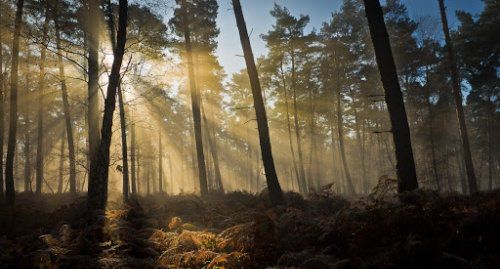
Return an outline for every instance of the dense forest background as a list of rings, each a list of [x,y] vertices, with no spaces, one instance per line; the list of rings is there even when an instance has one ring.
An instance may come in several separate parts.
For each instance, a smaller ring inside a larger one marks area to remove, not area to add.
[[[256,60],[267,111],[272,146],[278,175],[283,189],[305,193],[331,183],[338,194],[368,194],[381,177],[396,178],[394,148],[390,134],[391,128],[362,2],[345,0],[340,9],[319,29],[305,31],[309,21],[308,15],[291,14],[286,7],[277,5],[270,12],[276,23],[261,38],[266,42],[269,53]],[[86,192],[92,137],[98,136],[113,57],[108,20],[118,9],[117,5],[104,1],[94,14],[87,2],[57,1],[26,1],[21,22],[19,48],[18,111],[13,172],[16,192]],[[128,8],[127,40],[120,75],[120,107],[124,115],[124,124],[120,125],[121,112],[114,115],[113,136],[110,152],[110,191],[122,190],[122,176],[129,173],[132,184],[131,191],[143,194],[162,191],[172,193],[199,191],[197,164],[184,45],[184,26],[180,7],[172,3],[132,2]],[[384,13],[406,107],[418,179],[420,187],[447,192],[468,192],[466,174],[444,41],[439,19],[430,17],[411,19],[401,1],[386,1]],[[194,72],[200,100],[202,137],[208,186],[212,190],[259,192],[266,187],[249,79],[245,70],[235,74],[225,74],[215,54],[219,32],[216,20],[219,10],[218,1],[188,1],[191,30]],[[481,191],[494,189],[499,179],[499,120],[498,39],[495,27],[499,18],[497,1],[484,1],[484,9],[480,15],[457,11],[459,26],[450,33],[454,44],[465,113],[478,187]],[[0,142],[6,146],[9,117],[12,46],[16,8],[15,3],[2,1],[1,15],[2,121]],[[92,31],[96,31],[95,46],[97,56],[94,70],[89,63]],[[125,130],[128,155],[122,155],[121,127]],[[88,99],[91,81],[97,83],[93,99]],[[128,163],[123,162],[123,156],[128,156]]]
[[[277,4],[261,13],[274,21],[266,32],[256,37],[239,0],[224,1],[208,0],[132,1],[123,0],[0,0],[0,268],[311,268],[499,268],[500,190],[500,34],[500,0],[482,0],[483,9],[477,14],[447,12],[445,0],[434,0],[440,16],[410,16],[403,0],[345,0],[319,28],[311,27],[309,15],[292,13],[286,6]],[[244,69],[227,75],[219,59],[220,13],[234,14],[234,46],[242,49],[234,58],[246,65]],[[265,54],[251,48],[257,38],[266,44]]]

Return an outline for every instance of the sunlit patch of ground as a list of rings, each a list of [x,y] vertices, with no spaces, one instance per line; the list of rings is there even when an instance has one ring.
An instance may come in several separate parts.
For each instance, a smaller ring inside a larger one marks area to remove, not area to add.
[[[286,194],[286,205],[271,207],[265,193],[257,196],[243,193],[216,195],[203,200],[193,195],[166,196],[160,195],[135,199],[127,204],[111,202],[108,210],[87,215],[84,209],[84,200],[54,210],[57,200],[68,201],[58,196],[48,195],[37,199],[51,200],[50,204],[41,202],[30,208],[28,202],[11,211],[0,205],[0,268],[267,268],[437,268],[498,268],[500,261],[497,252],[500,246],[500,192],[487,193],[474,197],[452,196],[441,198],[430,192],[418,192],[408,198],[409,204],[400,204],[397,199],[382,199],[374,196],[350,202],[327,193],[314,194],[306,200],[293,193]]]

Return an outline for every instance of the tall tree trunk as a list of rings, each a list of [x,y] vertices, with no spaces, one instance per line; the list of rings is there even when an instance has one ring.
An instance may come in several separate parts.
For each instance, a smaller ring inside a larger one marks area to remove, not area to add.
[[[23,149],[24,157],[24,169],[23,173],[24,179],[24,192],[32,192],[32,164],[31,159],[32,155],[31,148],[31,132],[30,127],[32,126],[30,114],[31,111],[26,107],[22,109],[24,121],[24,151]],[[29,98],[30,92],[31,78],[29,75],[25,75],[25,84],[22,98]],[[27,49],[26,54],[25,69],[29,72],[30,61],[31,57],[31,52],[27,44],[26,47]]]
[[[337,157],[335,153],[336,149],[335,145],[337,144],[338,145],[337,141],[335,140],[334,119],[333,111],[330,117],[330,124],[329,124],[331,136],[330,136],[332,148],[332,183],[337,185],[339,187],[339,191],[340,191],[341,173],[340,169],[338,166],[338,162]]]
[[[158,150],[159,148],[158,155],[158,171],[159,189],[159,193],[163,193],[163,162],[162,143],[161,128],[159,128],[159,134],[158,132],[159,140],[159,145]]]
[[[202,136],[200,105],[200,96],[196,84],[194,72],[193,60],[191,43],[188,12],[187,7],[186,0],[182,0],[185,45],[190,87],[193,118],[194,132],[196,151],[198,166],[198,174],[201,196],[204,197],[208,194],[208,189],[205,159]]]
[[[31,141],[30,134],[29,130],[26,130],[24,136],[24,175],[23,173],[24,179],[24,191],[27,192],[32,192],[32,185],[31,178],[32,176],[31,171],[32,167],[31,160]]]
[[[140,149],[138,146],[136,149],[136,169],[137,176],[136,174],[136,180],[137,194],[140,194],[140,187],[141,189],[140,183],[144,181],[139,179],[141,179],[140,174],[141,170],[140,153]]]
[[[260,166],[260,159],[259,157],[260,155],[257,149],[255,152],[255,160],[256,174],[256,178],[254,182],[254,189],[256,189],[257,191],[259,184],[260,186],[260,177],[261,173]]]
[[[68,146],[69,172],[69,183],[70,191],[69,189],[71,195],[76,195],[77,190],[76,189],[76,158],[74,138],[73,131],[73,125],[66,83],[64,62],[63,61],[61,42],[59,23],[57,13],[54,19],[56,31],[56,43],[58,55],[59,76],[61,86],[61,90],[66,131],[66,134]]]
[[[435,142],[434,125],[433,120],[434,122],[434,116],[433,109],[431,101],[431,95],[429,86],[425,86],[427,108],[429,115],[428,114],[429,122],[429,141],[431,149],[431,154],[432,170],[434,179],[436,183],[436,186],[439,193],[441,191],[441,187],[437,168],[437,161],[435,149]]]
[[[7,150],[5,174],[6,196],[6,201],[8,205],[13,206],[15,202],[14,166],[16,143],[17,124],[18,118],[18,105],[17,101],[18,89],[18,74],[19,52],[19,41],[22,24],[22,20],[24,4],[24,0],[17,0],[17,8],[15,18],[12,52],[11,75],[10,88],[11,86],[10,104],[8,144]]]
[[[131,184],[132,194],[135,195],[137,194],[137,189],[136,168],[136,145],[135,128],[135,124],[132,123],[131,128],[131,147],[130,151],[131,165]]]
[[[4,184],[4,171],[3,167],[4,163],[3,159],[4,159],[4,121],[5,107],[4,109],[5,101],[5,92],[6,88],[4,82],[5,79],[3,71],[3,51],[4,50],[0,49],[0,201],[3,201],[5,197]],[[2,35],[1,27],[0,30],[0,48],[3,48]],[[2,19],[0,11],[0,22]]]
[[[41,194],[43,189],[44,159],[43,127],[44,109],[43,111],[44,103],[45,73],[46,55],[46,51],[48,39],[48,27],[50,19],[49,18],[49,9],[47,5],[45,8],[45,15],[43,27],[42,29],[43,37],[41,48],[40,62],[39,67],[38,95],[37,128],[37,144],[36,167],[36,194]]]
[[[198,168],[196,162],[197,161],[196,156],[196,148],[193,128],[189,128],[190,136],[190,141],[189,152],[191,156],[191,176],[194,190],[196,191],[199,186],[199,178],[197,179]]]
[[[120,117],[121,140],[122,148],[122,158],[123,166],[122,173],[123,179],[122,177],[123,183],[123,196],[125,200],[128,200],[130,187],[129,180],[128,156],[127,142],[126,127],[126,119],[125,110],[121,85],[119,83],[117,92],[118,96],[119,111]]]
[[[454,50],[450,35],[444,2],[444,0],[438,0],[439,3],[442,25],[445,38],[449,67],[452,81],[452,86],[456,109],[456,113],[458,122],[460,135],[462,143],[465,165],[470,193],[472,194],[478,192],[476,177],[473,164],[467,129],[463,107],[462,102],[462,98],[459,74],[455,60]]]
[[[20,189],[19,184],[20,186],[19,181],[21,173],[21,161],[20,154],[16,154],[15,156],[14,163],[14,174],[18,176],[15,176],[14,179],[14,186],[15,190]],[[32,193],[32,189],[30,189],[30,193]],[[31,181],[30,183],[30,188],[31,186]],[[16,147],[18,146],[16,143]]]
[[[311,181],[311,185],[314,179],[314,186],[316,190],[320,190],[320,179],[317,174],[318,161],[317,156],[317,146],[315,130],[316,130],[316,109],[315,111],[316,105],[316,96],[315,91],[313,87],[308,87],[309,93],[309,131],[310,143],[309,162],[308,160],[309,166],[307,179],[308,177]],[[308,81],[311,79],[308,77]]]
[[[362,184],[362,193],[366,193],[367,191],[366,173],[365,162],[364,141],[364,136],[362,136],[361,132],[360,121],[363,121],[360,117],[356,108],[354,108],[355,124],[355,128],[356,136],[358,144],[358,148],[361,161],[362,176],[361,180]]]
[[[401,89],[399,83],[388,34],[384,20],[383,13],[379,0],[364,0],[365,11],[369,26],[371,37],[382,82],[385,92],[385,99],[388,109],[391,121],[393,138],[397,162],[398,186],[398,191],[400,193],[417,189],[418,185],[408,122],[403,100]]]
[[[283,68],[283,56],[282,56],[280,64],[280,71],[283,88],[285,103],[285,107],[287,122],[287,128],[288,138],[293,167],[299,188],[299,192],[302,194],[305,194],[305,189],[303,189],[303,185],[301,184],[300,179],[299,172],[295,155],[295,152],[292,139],[291,124],[289,108],[288,94],[287,92],[286,81]]]
[[[215,182],[216,185],[219,191],[224,192],[224,189],[222,181],[221,176],[217,146],[216,142],[215,131],[212,132],[212,129],[211,129],[205,113],[205,110],[203,105],[203,101],[200,99],[201,110],[204,124],[207,135],[210,151],[214,166]]]
[[[32,145],[31,128],[33,124],[31,120],[31,110],[27,107],[21,108],[22,116],[24,119],[23,126],[24,128],[22,133],[24,133],[24,148],[23,152],[24,156],[24,168],[23,172],[24,180],[24,192],[33,192],[32,171],[33,167],[32,158]],[[25,75],[30,71],[31,57],[31,51],[27,42],[26,43],[26,55],[24,67],[26,71],[23,75],[24,75],[25,79],[24,84],[24,89],[21,96],[21,99],[29,99],[31,94],[30,88],[32,83],[31,80],[31,76]],[[15,165],[16,164],[19,156],[16,155]]]
[[[207,182],[209,191],[215,189],[216,189],[216,185],[212,171],[212,163],[211,156],[210,153],[207,157],[206,155],[205,161],[207,177]],[[203,132],[202,133],[203,137],[203,141],[205,141],[204,145],[204,151],[205,153],[209,153],[210,149],[207,142],[211,138],[209,138],[207,130],[208,130],[206,125],[202,122],[202,128]],[[203,112],[201,112],[202,118],[203,121]]]
[[[264,101],[262,97],[262,91],[254,58],[245,22],[242,11],[241,5],[239,0],[232,0],[236,20],[243,51],[251,86],[256,115],[263,163],[266,175],[267,185],[269,191],[270,199],[273,204],[279,204],[283,202],[283,195],[276,172],[272,152],[267,118]]]
[[[88,159],[91,160],[97,153],[100,143],[100,132],[99,128],[100,122],[99,87],[99,46],[100,42],[99,33],[100,25],[99,21],[101,9],[100,9],[98,0],[87,0],[89,5],[88,14],[88,18],[94,18],[92,19],[88,19],[88,28],[86,32],[88,51],[88,106],[87,110],[88,128],[88,136],[89,148]],[[90,172],[89,174],[89,185],[90,183]]]
[[[292,97],[293,101],[294,123],[296,139],[298,156],[299,160],[298,159],[299,176],[303,195],[307,193],[307,185],[305,177],[304,165],[302,147],[300,130],[298,114],[297,99],[296,87],[295,52],[293,47],[292,49],[291,55],[292,69],[292,91],[293,95]]]
[[[211,146],[212,150],[211,151],[214,164],[215,176],[216,183],[219,191],[223,193],[225,192],[224,187],[224,185],[222,181],[222,174],[221,176],[219,157],[218,150],[216,134],[216,131],[210,128],[209,127],[208,131],[210,139],[212,145]]]
[[[114,57],[107,90],[101,132],[101,141],[96,155],[92,156],[90,166],[88,201],[88,205],[90,209],[104,209],[106,205],[107,195],[110,157],[109,154],[112,134],[113,114],[116,104],[116,99],[117,89],[120,82],[120,70],[125,50],[126,38],[126,33],[128,10],[128,0],[119,0],[119,20],[116,47],[113,53]]]
[[[494,169],[493,170],[494,161],[493,150],[495,149],[494,140],[493,141],[495,127],[494,122],[494,115],[495,111],[493,107],[489,107],[488,110],[487,125],[488,147],[488,153],[487,151],[488,157],[488,190],[491,191],[493,190],[493,177],[494,177],[493,173]]]
[[[353,185],[351,176],[345,152],[344,138],[343,127],[343,112],[341,100],[342,96],[341,95],[341,86],[337,85],[336,99],[337,105],[336,115],[337,117],[337,127],[339,143],[340,155],[345,175],[346,179],[347,190],[349,195],[356,195],[355,190]],[[337,78],[340,79],[339,75]]]
[[[121,82],[119,82],[117,91],[119,108],[120,122],[121,137],[122,149],[122,165],[123,163],[122,172],[123,200],[128,200],[130,187],[129,180],[128,158],[126,128],[126,118],[122,90],[121,86]],[[112,6],[110,0],[107,0],[105,13],[106,12],[108,28],[110,35],[110,39],[112,46],[113,51],[117,50],[116,49],[116,44],[115,21]]]
[[[369,184],[367,175],[366,154],[366,120],[367,119],[363,118],[362,123],[361,150],[362,158],[361,156],[362,166],[362,170],[363,184],[364,194],[368,194],[369,192]],[[369,164],[369,159],[368,162]]]
[[[65,139],[64,135],[63,135],[61,143],[60,157],[59,170],[59,175],[58,188],[57,193],[61,194],[63,191],[63,182],[64,175],[63,171],[65,156],[64,157],[65,145]]]
[[[86,155],[85,162],[85,173],[82,180],[81,181],[79,185],[80,190],[82,193],[85,189],[85,185],[87,180],[89,176],[90,160],[89,154],[90,152],[89,136],[87,134],[87,136],[84,141],[85,141],[86,152],[85,152],[82,150],[83,155]],[[86,121],[88,124],[88,117],[86,117]],[[87,193],[88,191],[88,183],[87,185]]]

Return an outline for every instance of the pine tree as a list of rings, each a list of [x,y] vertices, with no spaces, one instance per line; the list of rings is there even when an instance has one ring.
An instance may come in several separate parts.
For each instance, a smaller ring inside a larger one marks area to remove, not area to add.
[[[117,91],[120,81],[120,73],[127,37],[128,0],[119,0],[119,7],[118,29],[116,37],[116,46],[113,52],[114,57],[108,85],[102,124],[100,145],[96,154],[91,157],[89,180],[88,205],[89,209],[105,209],[107,198],[110,155],[110,148],[112,132],[113,114],[116,104],[116,97]]]
[[[13,206],[15,202],[14,168],[14,162],[16,145],[16,141],[18,114],[17,100],[18,90],[18,74],[19,52],[19,42],[21,30],[24,5],[24,0],[18,0],[15,18],[12,51],[11,76],[10,89],[10,114],[7,152],[5,174],[6,196],[6,201],[8,205]]]
[[[388,34],[385,24],[382,9],[378,0],[364,0],[365,10],[378,66],[385,92],[385,98],[389,112],[391,121],[393,138],[395,148],[397,163],[398,185],[398,192],[414,191],[418,186],[408,123],[401,90],[399,83]]]
[[[239,0],[232,0],[236,20],[242,46],[248,74],[250,81],[257,120],[262,158],[266,175],[267,185],[269,191],[270,199],[273,204],[279,204],[283,202],[283,196],[279,181],[276,173],[269,134],[269,130],[264,102],[262,95],[262,91],[255,63],[251,46],[249,39],[245,21],[243,15],[241,5]]]

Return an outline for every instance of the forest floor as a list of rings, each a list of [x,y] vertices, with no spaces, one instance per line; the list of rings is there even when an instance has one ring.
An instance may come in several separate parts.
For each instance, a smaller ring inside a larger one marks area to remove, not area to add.
[[[12,210],[0,204],[0,268],[246,268],[500,268],[500,191],[485,193],[471,197],[455,195],[438,196],[433,192],[420,191],[407,196],[403,204],[393,197],[369,197],[348,201],[325,191],[310,195],[306,200],[294,193],[286,193],[286,205],[274,207],[269,204],[266,192],[256,196],[244,193],[215,194],[204,200],[192,195],[138,197],[127,203],[109,202],[108,211],[86,213],[84,196],[72,202],[68,195],[44,195],[40,197],[19,193],[17,206]]]

